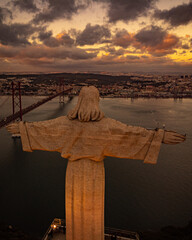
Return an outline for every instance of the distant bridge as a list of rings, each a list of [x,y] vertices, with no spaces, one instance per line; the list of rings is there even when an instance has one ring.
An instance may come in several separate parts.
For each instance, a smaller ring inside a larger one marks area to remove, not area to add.
[[[15,113],[12,114],[6,117],[2,120],[0,122],[0,128],[4,127],[5,126],[15,120],[19,118],[22,119],[21,116],[27,113],[38,107],[47,102],[53,99],[58,96],[63,95],[65,93],[67,93],[71,91],[73,89],[71,88],[64,90],[48,97],[39,101],[38,102],[31,105],[23,109],[19,108],[21,109]],[[22,111],[22,115],[21,115],[21,111]]]

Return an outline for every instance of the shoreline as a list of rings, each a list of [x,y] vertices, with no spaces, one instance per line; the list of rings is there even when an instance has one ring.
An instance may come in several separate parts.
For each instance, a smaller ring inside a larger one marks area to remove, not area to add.
[[[100,98],[117,98],[138,99],[176,99],[174,100],[181,99],[190,99],[192,98],[192,94],[191,96],[176,96],[178,97],[170,96],[141,96],[143,95],[139,96],[113,96],[101,95],[100,93]],[[44,97],[53,96],[51,95],[36,95],[30,94],[32,95],[28,94],[30,95],[22,95],[22,97]],[[0,97],[7,97],[12,96],[11,94],[7,95],[1,95],[0,93]],[[79,95],[75,95],[76,98]],[[64,95],[67,97],[68,97],[68,95]]]

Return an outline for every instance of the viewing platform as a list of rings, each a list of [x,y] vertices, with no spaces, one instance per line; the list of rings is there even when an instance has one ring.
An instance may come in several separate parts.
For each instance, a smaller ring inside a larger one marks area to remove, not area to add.
[[[62,219],[55,218],[49,227],[42,240],[66,240],[66,234],[65,236],[66,230],[65,221]],[[117,229],[105,227],[105,240],[140,240],[138,233],[130,231]]]

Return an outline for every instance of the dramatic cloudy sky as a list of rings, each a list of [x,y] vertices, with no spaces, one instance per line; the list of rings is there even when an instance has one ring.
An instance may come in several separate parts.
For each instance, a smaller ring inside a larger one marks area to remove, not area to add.
[[[192,0],[0,0],[0,72],[83,72],[87,71],[92,72],[132,72],[137,71],[152,72],[156,71],[161,72],[192,72]]]

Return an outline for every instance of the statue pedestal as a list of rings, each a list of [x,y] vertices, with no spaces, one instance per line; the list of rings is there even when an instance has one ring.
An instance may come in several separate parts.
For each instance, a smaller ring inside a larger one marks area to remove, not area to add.
[[[105,179],[104,172],[104,161],[96,162],[89,159],[81,159],[74,161],[68,161],[66,176],[66,189],[65,193],[66,205],[66,240],[104,240],[104,183]]]

